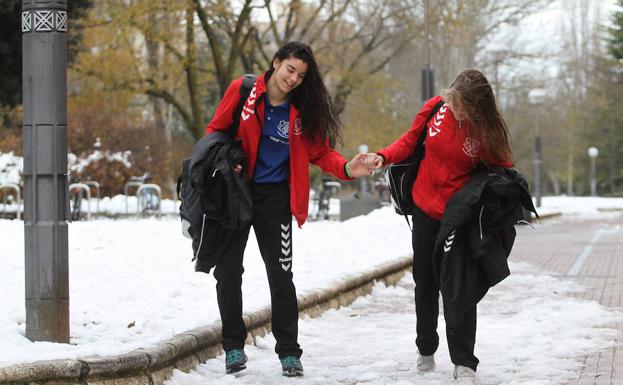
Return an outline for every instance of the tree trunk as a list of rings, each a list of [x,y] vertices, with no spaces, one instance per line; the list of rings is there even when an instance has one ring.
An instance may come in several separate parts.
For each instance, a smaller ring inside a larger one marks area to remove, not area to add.
[[[342,114],[346,108],[347,100],[352,91],[352,87],[351,87],[347,78],[342,78],[338,84],[336,92],[334,99],[334,103],[335,111],[338,115]]]
[[[556,175],[551,171],[548,172],[550,182],[552,186],[553,192],[552,190],[552,195],[560,195],[561,191],[560,183]]]
[[[193,119],[192,131],[195,139],[199,140],[204,134],[204,127],[205,123],[204,118],[203,109],[200,101],[198,80],[196,64],[197,64],[197,58],[194,33],[194,4],[192,0],[188,0],[188,5],[186,15],[186,47],[187,51],[186,76],[189,95]]]

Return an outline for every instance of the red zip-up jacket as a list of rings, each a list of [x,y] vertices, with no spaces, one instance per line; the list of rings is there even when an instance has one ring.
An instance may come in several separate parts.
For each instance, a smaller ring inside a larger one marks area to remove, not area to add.
[[[308,215],[309,193],[310,186],[309,179],[309,162],[319,167],[324,171],[331,174],[340,179],[348,180],[344,168],[347,161],[340,153],[330,148],[327,142],[320,140],[312,142],[303,134],[304,129],[299,111],[290,103],[289,131],[290,151],[290,174],[289,178],[290,192],[290,209],[299,226],[303,225]],[[247,175],[250,179],[254,174],[265,111],[264,95],[266,91],[266,72],[258,77],[244,106],[241,115],[237,138],[242,141],[242,147],[248,157],[249,165]],[[206,134],[219,130],[228,130],[232,123],[234,112],[240,100],[240,88],[243,80],[242,76],[230,84],[211,121],[206,128]]]
[[[460,124],[455,118],[447,104],[443,105],[424,128],[426,120],[433,108],[443,97],[437,96],[427,101],[415,117],[411,128],[397,140],[376,153],[383,156],[385,164],[400,162],[412,154],[420,133],[425,127],[428,131],[425,143],[425,156],[421,163],[412,191],[413,202],[425,213],[439,222],[442,218],[448,200],[469,181],[471,172],[476,164],[482,159],[486,160],[488,164],[505,167],[512,167],[512,162],[500,162],[488,159],[478,140],[467,135],[469,127],[469,122],[465,121]]]

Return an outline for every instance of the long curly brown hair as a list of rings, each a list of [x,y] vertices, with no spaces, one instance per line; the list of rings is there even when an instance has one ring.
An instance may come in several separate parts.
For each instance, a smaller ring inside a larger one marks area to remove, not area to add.
[[[281,61],[293,57],[301,60],[307,64],[308,68],[304,79],[300,86],[291,91],[293,104],[301,112],[304,135],[311,141],[318,140],[329,140],[333,143],[342,143],[342,124],[336,111],[331,97],[328,92],[323,81],[311,47],[306,44],[295,41],[290,41],[279,48],[275,54],[271,63],[277,59]],[[272,76],[274,70],[272,63],[267,72],[266,81]]]
[[[507,124],[499,112],[492,88],[486,77],[480,70],[470,68],[462,71],[458,74],[449,89],[442,92],[445,101],[451,106],[456,105],[459,100],[465,114],[470,123],[470,135],[480,141],[484,147],[485,153],[483,161],[488,162],[512,162],[512,155]]]

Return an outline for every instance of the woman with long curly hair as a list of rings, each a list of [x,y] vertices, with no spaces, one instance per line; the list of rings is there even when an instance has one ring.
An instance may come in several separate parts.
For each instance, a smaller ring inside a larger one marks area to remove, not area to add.
[[[239,165],[236,172],[245,173],[251,185],[253,208],[251,224],[239,231],[224,230],[218,223],[208,223],[208,230],[220,232],[222,243],[214,246],[219,256],[214,273],[217,283],[217,297],[222,323],[222,344],[226,354],[226,373],[233,373],[246,368],[247,357],[244,348],[247,332],[242,316],[242,289],[243,257],[251,225],[254,230],[266,269],[271,293],[272,330],[276,340],[275,350],[281,362],[283,376],[303,376],[303,369],[300,359],[302,351],[298,343],[298,306],[292,271],[292,216],[301,227],[308,215],[309,190],[309,162],[318,166],[323,170],[343,180],[370,174],[374,172],[362,164],[366,154],[358,154],[349,162],[328,144],[333,140],[341,141],[341,123],[321,77],[311,47],[299,42],[288,42],[277,50],[268,70],[257,78],[242,110],[237,136],[248,159],[247,169]],[[244,78],[240,78],[231,83],[206,130],[207,134],[219,130],[228,130],[232,123],[232,115],[240,100],[240,89]]]

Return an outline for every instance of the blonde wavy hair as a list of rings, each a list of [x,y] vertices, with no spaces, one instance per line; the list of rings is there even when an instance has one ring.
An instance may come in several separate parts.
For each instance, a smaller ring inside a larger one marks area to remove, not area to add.
[[[470,123],[469,135],[481,142],[484,147],[485,156],[482,160],[486,163],[495,162],[512,162],[512,155],[507,124],[499,112],[493,91],[486,77],[480,70],[471,68],[460,71],[449,88],[442,91],[443,99],[451,106],[455,106],[459,100],[467,119]]]

